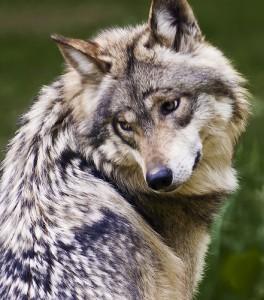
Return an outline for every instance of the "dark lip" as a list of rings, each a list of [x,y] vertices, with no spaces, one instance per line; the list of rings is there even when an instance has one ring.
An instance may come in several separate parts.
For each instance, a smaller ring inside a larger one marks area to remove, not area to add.
[[[197,168],[199,163],[201,160],[202,156],[201,151],[198,151],[196,155],[195,161],[193,167],[193,171]]]
[[[178,184],[180,185],[172,185],[166,189],[158,190],[154,190],[150,188],[149,189],[155,193],[160,194],[164,193],[165,194],[169,194],[174,192],[183,184]]]

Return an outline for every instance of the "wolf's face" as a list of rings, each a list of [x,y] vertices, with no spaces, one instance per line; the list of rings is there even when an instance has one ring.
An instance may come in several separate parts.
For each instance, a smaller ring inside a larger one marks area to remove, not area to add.
[[[200,110],[203,100],[199,98],[200,94],[189,88],[189,83],[185,87],[180,74],[177,76],[178,63],[168,66],[168,62],[156,59],[153,64],[137,61],[137,58],[133,57],[134,61],[130,71],[117,80],[106,81],[101,91],[102,95],[98,98],[99,109],[97,105],[91,126],[90,139],[94,139],[104,154],[110,161],[114,161],[118,164],[130,166],[134,164],[139,166],[149,187],[155,190],[172,190],[188,180],[200,160],[202,151],[202,144],[199,132],[201,128],[201,118],[206,118],[208,107],[202,117]],[[119,151],[113,151],[111,156],[112,148]]]
[[[204,180],[216,176],[229,176],[234,171],[230,168],[234,144],[244,127],[248,109],[243,88],[241,86],[242,80],[218,50],[205,43],[191,9],[185,0],[157,0],[152,3],[149,24],[124,30],[118,29],[104,32],[92,42],[69,39],[58,36],[54,36],[69,65],[72,67],[71,76],[78,77],[80,90],[73,104],[83,151],[88,151],[99,168],[109,168],[113,165],[121,171],[126,169],[126,174],[135,172],[144,177],[141,184],[157,191],[167,192],[180,188],[187,191],[189,183],[198,186],[202,175]],[[70,77],[66,75],[65,80]]]

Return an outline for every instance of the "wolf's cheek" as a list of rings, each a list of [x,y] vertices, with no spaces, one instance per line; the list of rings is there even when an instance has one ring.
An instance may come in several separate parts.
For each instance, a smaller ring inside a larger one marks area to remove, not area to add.
[[[138,164],[142,171],[142,173],[145,177],[147,171],[146,168],[146,164],[144,159],[140,153],[139,152],[139,151],[132,149],[131,152],[136,163]]]
[[[173,179],[172,186],[176,188],[177,187],[184,183],[190,178],[192,174],[194,169],[197,167],[201,156],[200,151],[198,151],[196,155],[197,156],[190,156],[186,155],[186,156],[170,162],[169,165],[171,169],[173,172]]]

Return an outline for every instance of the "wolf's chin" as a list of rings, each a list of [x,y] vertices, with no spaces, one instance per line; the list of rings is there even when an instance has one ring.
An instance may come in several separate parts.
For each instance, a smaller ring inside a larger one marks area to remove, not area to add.
[[[150,188],[148,189],[152,191],[150,192],[153,192],[157,194],[172,194],[176,192],[177,192],[177,191],[184,183],[184,182],[180,184],[174,184],[167,188],[159,190],[154,190]]]

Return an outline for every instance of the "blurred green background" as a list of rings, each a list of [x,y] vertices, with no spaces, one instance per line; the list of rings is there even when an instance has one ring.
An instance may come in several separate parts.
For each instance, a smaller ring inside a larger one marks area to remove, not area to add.
[[[240,176],[241,188],[228,202],[221,217],[216,223],[213,230],[213,242],[210,248],[205,276],[196,299],[203,300],[211,299],[218,300],[264,300],[264,158],[264,137],[263,133],[264,117],[264,0],[251,1],[245,0],[192,0],[191,2],[205,34],[209,40],[222,49],[249,81],[249,88],[253,96],[253,114],[250,125],[239,146],[236,163]],[[42,85],[50,83],[62,70],[62,59],[56,47],[49,38],[50,34],[55,32],[71,36],[85,38],[95,34],[100,28],[117,25],[133,24],[146,19],[148,14],[149,0],[66,0],[0,0],[0,137],[1,159],[3,158],[5,144],[14,133],[18,116],[26,110]]]

